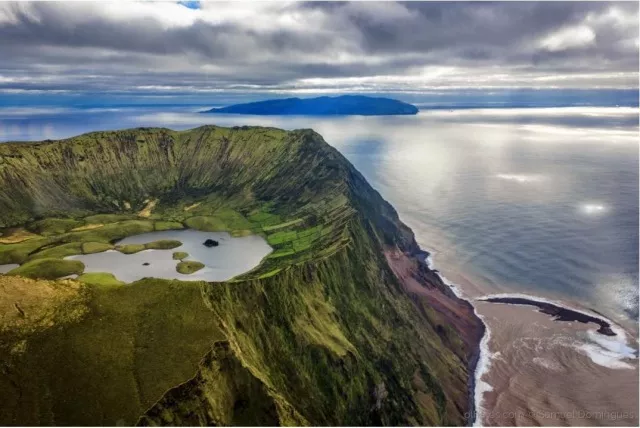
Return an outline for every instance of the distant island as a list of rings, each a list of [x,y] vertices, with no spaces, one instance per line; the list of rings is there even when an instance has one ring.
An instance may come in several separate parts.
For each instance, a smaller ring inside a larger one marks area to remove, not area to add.
[[[354,95],[345,95],[333,97],[325,96],[305,99],[295,98],[277,99],[232,105],[220,108],[213,108],[201,113],[232,114],[257,115],[308,115],[321,116],[354,115],[372,116],[383,115],[416,115],[419,110],[416,106],[397,100],[389,98]]]

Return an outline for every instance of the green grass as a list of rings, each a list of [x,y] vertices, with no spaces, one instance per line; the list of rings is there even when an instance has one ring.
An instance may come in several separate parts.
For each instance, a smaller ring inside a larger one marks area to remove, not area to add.
[[[299,239],[292,242],[294,252],[300,252],[311,249],[312,247],[313,240],[309,239]]]
[[[28,345],[22,354],[14,355],[0,345],[0,361],[11,365],[11,376],[0,376],[0,425],[15,425],[15,416],[26,425],[97,426],[134,426],[141,415],[170,389],[190,379],[197,370],[198,364],[214,342],[223,339],[213,313],[205,305],[202,299],[200,283],[146,279],[128,285],[106,286],[102,283],[84,286],[82,293],[87,299],[85,315],[73,323],[53,328],[27,337]],[[12,383],[13,379],[23,379],[18,394]],[[10,344],[19,339],[4,335],[3,340]]]
[[[174,252],[172,256],[173,259],[176,260],[182,260],[188,257],[190,255],[186,252]]]
[[[293,220],[278,224],[269,226],[263,226],[262,229],[266,232],[283,228],[297,224],[302,222],[304,220],[302,219],[293,219]]]
[[[190,228],[203,231],[249,231],[258,227],[258,225],[248,220],[238,212],[232,209],[222,208],[223,209],[218,209],[211,215],[190,217],[185,220],[185,225]]]
[[[91,254],[98,253],[113,249],[114,247],[113,245],[99,242],[86,242],[82,244],[81,250],[83,254]]]
[[[268,255],[268,258],[275,258],[284,257],[295,254],[295,250],[291,249],[283,248],[281,248],[273,252]]]
[[[84,224],[100,224],[115,223],[128,220],[132,220],[136,219],[136,215],[126,214],[99,214],[95,215],[88,216],[84,218]]]
[[[227,231],[228,229],[226,224],[220,218],[212,216],[196,216],[186,219],[185,222],[186,226],[192,229],[196,229],[196,230],[213,232],[216,231]]]
[[[159,231],[173,230],[177,230],[184,229],[184,225],[183,224],[179,222],[167,221],[155,221],[154,226],[154,230]]]
[[[52,235],[64,233],[83,224],[81,221],[73,219],[63,218],[47,218],[42,220],[36,221],[28,225],[28,230],[43,235]]]
[[[115,246],[115,249],[120,252],[124,254],[132,254],[145,250],[146,248],[144,244],[127,244],[123,245],[119,245]]]
[[[200,270],[205,266],[203,263],[195,261],[180,261],[176,267],[176,271],[182,274],[191,274],[196,272]]]
[[[106,224],[101,228],[89,230],[72,232],[62,235],[62,239],[69,241],[95,242],[112,243],[122,239],[126,237],[154,231],[154,226],[153,221],[145,220],[126,220],[118,223]]]
[[[115,248],[118,251],[125,254],[133,254],[144,250],[149,249],[163,250],[176,248],[182,245],[181,241],[173,240],[160,240],[142,244],[132,244],[116,245]]]
[[[39,249],[49,244],[53,240],[50,238],[33,238],[22,242],[13,244],[0,244],[0,264],[21,263],[27,260],[30,255]]]
[[[282,268],[278,268],[273,270],[262,274],[258,276],[258,279],[263,279],[268,278],[275,275],[281,271],[282,271]]]
[[[88,273],[85,273],[79,276],[77,280],[85,283],[93,285],[106,286],[115,286],[124,285],[125,283],[118,280],[114,275],[110,273],[96,272],[92,272]]]
[[[282,222],[282,220],[280,216],[266,211],[256,210],[249,215],[248,218],[251,222],[258,223],[266,226],[271,225],[278,224]]]
[[[176,248],[182,245],[182,242],[175,240],[159,240],[153,241],[148,243],[144,245],[146,249],[150,249],[163,250]]]
[[[9,244],[0,244],[0,264],[22,263],[28,260],[47,258],[63,258],[71,255],[88,254],[105,251],[114,248],[111,243],[129,236],[150,232],[154,230],[154,222],[146,220],[126,220],[132,216],[126,215],[99,215],[86,217],[83,221],[92,224],[96,221],[117,220],[118,223],[104,224],[101,228],[87,230],[73,231],[66,231],[78,224],[83,224],[83,222],[73,220],[53,218],[40,220],[31,225],[35,228],[43,229],[46,236],[37,236],[19,243]],[[148,248],[161,249],[168,249],[175,248],[177,241],[164,240],[157,242],[150,243]],[[135,246],[119,246],[119,251],[129,254],[141,251],[146,247]]]
[[[238,212],[232,209],[226,208],[222,208],[215,211],[214,216],[222,221],[226,226],[230,230],[236,230],[251,229],[254,225],[242,215]]]
[[[82,262],[75,260],[65,260],[50,258],[46,259],[39,259],[28,262],[12,270],[7,274],[12,275],[18,275],[32,278],[55,279],[74,274],[81,274],[84,269],[84,265]]]
[[[316,288],[316,294],[311,293],[302,295],[305,307],[304,314],[296,318],[294,322],[295,328],[302,335],[310,342],[326,348],[343,358],[348,351],[354,354],[358,352],[345,336],[340,327],[335,320],[336,318],[334,313],[336,309],[319,294]]]
[[[267,240],[270,245],[276,245],[295,240],[297,237],[297,231],[281,231],[283,232],[278,232],[271,234],[267,236]]]
[[[51,234],[47,237],[37,237],[14,244],[0,244],[0,264],[17,263],[22,263],[29,260],[59,258],[61,259],[73,255],[98,253],[115,248],[110,242],[128,236],[153,231],[153,223],[148,221],[130,220],[125,220],[119,223],[106,224],[98,229]],[[117,250],[126,254],[132,254],[147,249],[173,249],[183,244],[179,241],[173,240],[158,240],[144,245],[136,244],[116,246]],[[122,219],[128,216],[113,216],[109,219]],[[45,220],[40,221],[41,225],[50,223]],[[103,215],[99,220],[106,220]]]
[[[34,253],[29,256],[29,260],[49,258],[62,258],[73,255],[78,255],[83,253],[82,247],[82,243],[76,242],[55,246],[50,248],[44,249]]]

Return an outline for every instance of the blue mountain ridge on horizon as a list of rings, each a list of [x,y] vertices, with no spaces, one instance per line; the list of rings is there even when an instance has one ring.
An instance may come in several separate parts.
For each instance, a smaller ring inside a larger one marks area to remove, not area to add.
[[[305,99],[297,98],[274,99],[233,105],[204,111],[201,113],[260,115],[306,115],[321,116],[354,115],[374,116],[379,115],[415,115],[420,110],[414,105],[390,98],[365,96],[361,95],[343,95],[334,97],[326,96]]]

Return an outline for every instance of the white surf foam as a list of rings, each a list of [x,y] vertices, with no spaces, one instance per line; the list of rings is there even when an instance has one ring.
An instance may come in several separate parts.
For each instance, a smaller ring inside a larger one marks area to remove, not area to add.
[[[461,289],[450,281],[442,274],[438,271],[436,273],[445,285],[449,286],[456,296],[471,303],[475,314],[481,321],[484,324],[485,332],[479,345],[479,353],[474,375],[474,388],[473,393],[474,411],[475,417],[473,421],[473,426],[482,426],[485,409],[482,404],[484,399],[484,394],[493,390],[493,387],[482,379],[485,373],[487,373],[491,365],[491,361],[494,357],[490,350],[488,345],[491,337],[491,332],[484,318],[476,309],[473,305],[470,299],[465,296]],[[434,270],[434,261],[431,252],[425,259],[429,269]]]
[[[475,418],[473,422],[473,426],[482,426],[485,409],[483,405],[484,398],[484,394],[493,390],[493,387],[488,383],[482,379],[485,373],[489,371],[491,364],[492,354],[488,346],[491,335],[490,330],[484,318],[474,307],[474,313],[482,321],[485,326],[485,332],[480,343],[480,348],[478,360],[474,374],[474,404]]]
[[[460,288],[445,277],[442,273],[438,271],[436,273],[441,280],[446,285],[451,289],[455,296],[461,299],[469,301],[471,303],[469,299],[465,296],[463,292]],[[425,258],[427,266],[430,270],[437,270],[434,266],[433,259],[431,253]]]
[[[583,354],[590,358],[592,362],[601,366],[614,369],[629,369],[634,367],[627,360],[638,358],[637,351],[629,345],[627,334],[623,328],[609,319],[592,311],[574,307],[570,305],[541,297],[517,293],[499,293],[476,298],[476,300],[485,301],[491,298],[524,298],[533,301],[552,304],[561,307],[589,316],[601,319],[609,324],[611,329],[617,336],[605,336],[593,330],[588,330],[584,341],[572,341],[572,347]]]
[[[632,359],[636,359],[636,351],[625,343],[615,339],[602,336],[592,331],[587,332],[589,342],[576,345],[576,348],[591,359],[595,364],[614,369],[632,369],[633,365],[629,364],[626,360]]]

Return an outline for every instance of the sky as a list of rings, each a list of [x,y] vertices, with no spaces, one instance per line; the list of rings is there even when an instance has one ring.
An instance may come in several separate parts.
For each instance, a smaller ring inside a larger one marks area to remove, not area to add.
[[[410,2],[406,3],[390,2],[160,2],[0,2],[0,95],[53,93],[204,94],[239,91],[310,94],[328,92],[408,92],[480,89],[488,91],[526,89],[626,89],[638,87],[638,2]]]

